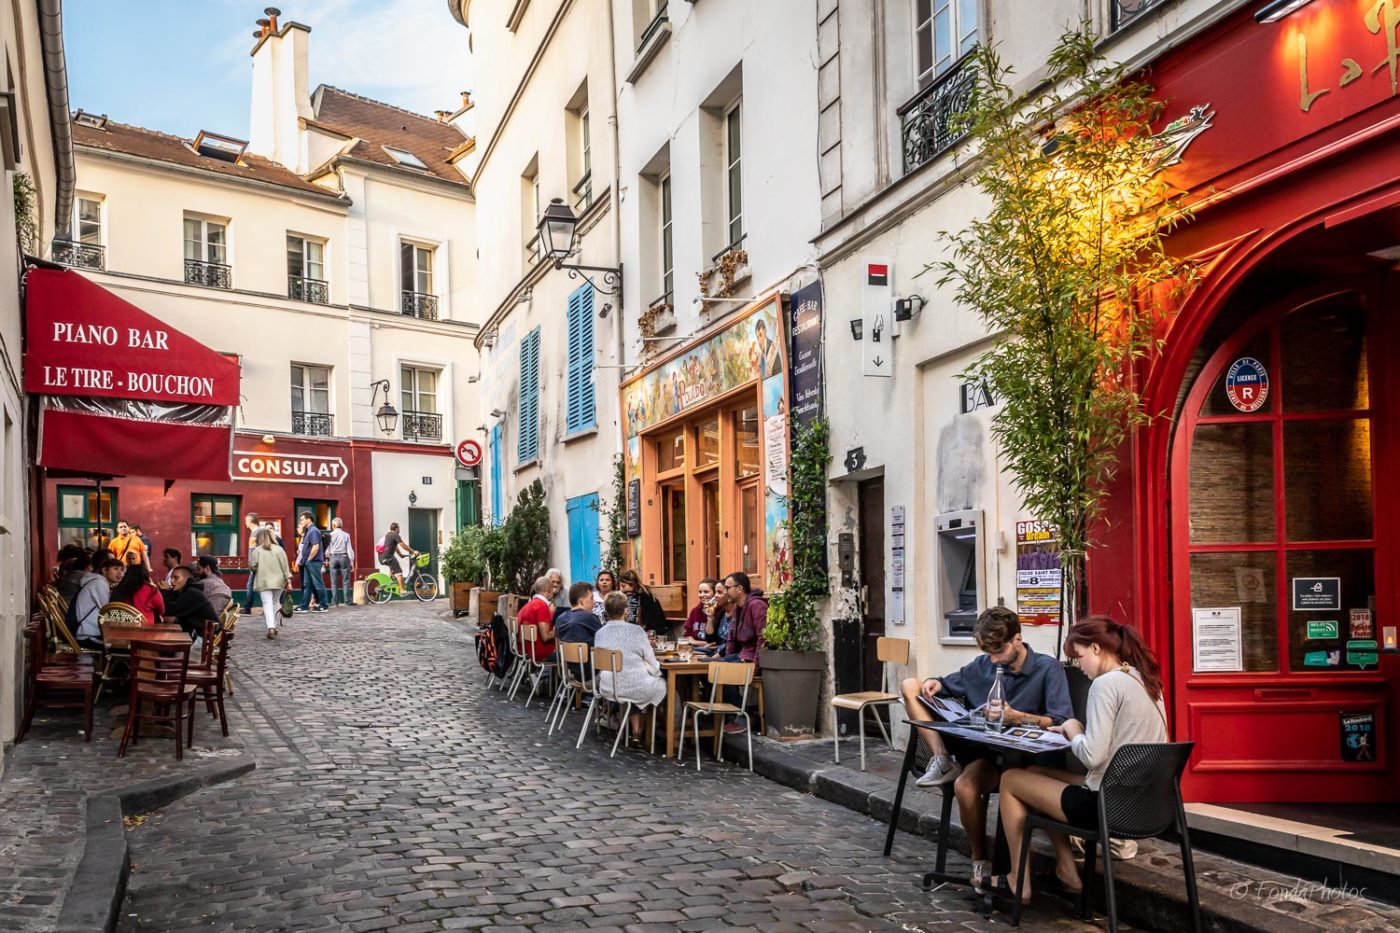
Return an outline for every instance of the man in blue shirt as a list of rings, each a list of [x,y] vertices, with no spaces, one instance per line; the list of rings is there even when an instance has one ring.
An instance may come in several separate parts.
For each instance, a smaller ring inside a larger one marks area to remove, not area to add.
[[[1006,725],[1057,726],[1073,716],[1067,680],[1063,666],[1053,657],[1035,652],[1024,642],[1017,613],[999,605],[981,612],[973,633],[982,654],[954,673],[924,680],[906,679],[901,686],[904,704],[910,720],[931,721],[935,718],[921,699],[931,700],[941,693],[965,698],[969,710],[985,704],[998,667],[1003,668],[1004,710]],[[993,761],[974,752],[960,752],[961,763],[949,754],[937,732],[920,730],[933,755],[926,772],[915,783],[923,788],[953,782],[961,818],[972,847],[974,887],[991,871],[986,846],[986,795],[998,787],[1000,775]]]
[[[299,529],[302,536],[297,558],[292,568],[294,572],[300,570],[302,582],[302,597],[300,605],[294,608],[296,612],[308,612],[311,597],[315,597],[317,605],[313,611],[320,612],[328,611],[327,596],[322,575],[324,555],[323,537],[310,512],[304,511],[299,515]]]
[[[563,612],[555,621],[555,643],[570,642],[587,644],[590,648],[594,646],[596,632],[603,626],[594,611],[594,600],[592,584],[581,581],[573,584],[568,591],[571,608]]]

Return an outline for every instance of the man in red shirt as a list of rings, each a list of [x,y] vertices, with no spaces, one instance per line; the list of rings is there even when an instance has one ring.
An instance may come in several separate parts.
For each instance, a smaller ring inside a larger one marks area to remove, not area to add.
[[[528,625],[534,626],[538,636],[533,644],[522,642],[531,651],[530,658],[537,663],[546,660],[555,652],[555,639],[553,622],[554,606],[549,597],[552,590],[552,582],[546,575],[536,579],[532,588],[532,597],[517,613],[517,623],[522,629]]]

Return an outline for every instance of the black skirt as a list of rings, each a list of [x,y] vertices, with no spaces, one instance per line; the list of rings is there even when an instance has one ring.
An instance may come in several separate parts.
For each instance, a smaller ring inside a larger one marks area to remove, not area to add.
[[[1068,824],[1081,828],[1091,830],[1099,830],[1098,793],[1080,785],[1067,785],[1062,792],[1060,803]]]

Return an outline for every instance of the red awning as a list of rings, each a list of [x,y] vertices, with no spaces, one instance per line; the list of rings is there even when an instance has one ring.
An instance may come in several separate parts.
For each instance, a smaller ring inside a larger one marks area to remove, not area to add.
[[[227,480],[232,434],[232,410],[239,402],[240,368],[237,361],[213,350],[71,270],[30,269],[26,278],[26,319],[25,390],[41,397],[37,463],[47,468],[96,473]]]

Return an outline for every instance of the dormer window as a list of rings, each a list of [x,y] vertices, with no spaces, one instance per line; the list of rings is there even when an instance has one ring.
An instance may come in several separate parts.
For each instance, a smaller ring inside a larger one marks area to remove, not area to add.
[[[82,126],[97,129],[105,129],[108,121],[107,114],[98,115],[88,113],[80,109],[74,116],[74,122]]]
[[[230,137],[220,135],[201,130],[195,139],[192,148],[201,156],[235,164],[238,163],[247,146],[247,142]]]
[[[391,156],[398,164],[426,171],[427,166],[419,157],[408,151],[387,146],[383,146],[385,152]]]

